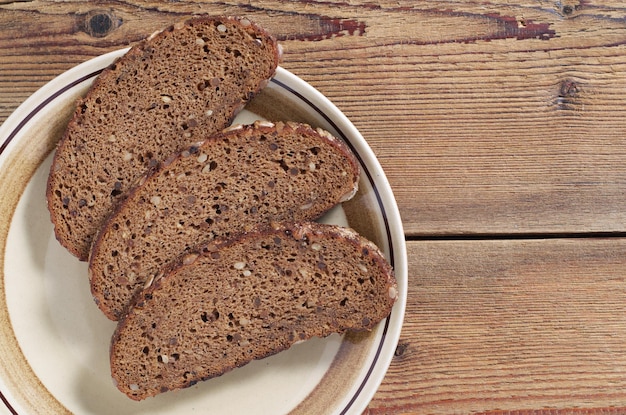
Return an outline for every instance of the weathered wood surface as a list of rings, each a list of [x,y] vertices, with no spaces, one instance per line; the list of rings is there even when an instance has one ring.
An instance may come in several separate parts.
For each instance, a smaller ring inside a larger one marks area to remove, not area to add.
[[[597,239],[552,239],[410,242],[409,247],[409,293],[405,326],[394,361],[367,414],[466,414],[476,412],[495,414],[626,414],[626,259],[626,239],[618,238]],[[569,411],[584,407],[588,412]]]
[[[0,122],[41,85],[80,62],[137,41],[159,28],[192,13],[244,14],[275,33],[285,48],[283,66],[312,84],[334,102],[362,132],[383,165],[397,198],[409,242],[409,304],[402,338],[394,363],[368,411],[372,414],[433,413],[503,413],[626,414],[626,329],[624,297],[626,211],[623,207],[626,185],[626,7],[622,2],[593,0],[444,1],[380,0],[172,2],[144,1],[0,1]]]
[[[280,38],[285,48],[284,67],[304,78],[335,102],[363,133],[379,157],[394,188],[409,235],[449,234],[620,232],[626,230],[626,214],[622,206],[626,177],[625,148],[626,112],[622,102],[626,92],[626,10],[620,2],[522,1],[518,2],[440,1],[406,1],[363,1],[287,1],[203,3],[189,2],[10,2],[0,5],[0,119],[5,117],[34,90],[59,73],[87,59],[138,40],[173,20],[198,12],[245,14],[260,22]]]

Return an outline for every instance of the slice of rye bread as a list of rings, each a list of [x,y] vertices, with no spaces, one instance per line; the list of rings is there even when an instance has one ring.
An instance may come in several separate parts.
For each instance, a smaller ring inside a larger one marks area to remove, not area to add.
[[[82,261],[88,258],[93,237],[115,205],[137,178],[153,165],[210,133],[219,131],[228,126],[247,101],[265,86],[274,73],[279,60],[280,48],[272,36],[247,19],[201,16],[174,25],[137,44],[99,75],[84,98],[78,102],[73,118],[59,144],[51,168],[47,188],[47,201],[57,240]]]
[[[360,169],[354,155],[344,143],[323,130],[316,130],[305,124],[259,122],[231,127],[184,151],[144,177],[110,217],[94,241],[89,267],[92,295],[100,308],[112,321],[122,317],[133,296],[167,264],[200,244],[222,236],[233,236],[268,221],[302,221],[315,220],[335,205],[352,197],[357,192]]]
[[[113,336],[110,352],[112,376],[117,387],[132,399],[139,400],[167,391],[188,387],[200,381],[215,377],[251,361],[275,354],[302,340],[349,331],[370,330],[389,314],[399,293],[392,269],[376,246],[350,229],[315,223],[286,224],[281,223],[225,241],[215,241],[194,254],[183,257],[178,264],[148,286],[119,323]]]

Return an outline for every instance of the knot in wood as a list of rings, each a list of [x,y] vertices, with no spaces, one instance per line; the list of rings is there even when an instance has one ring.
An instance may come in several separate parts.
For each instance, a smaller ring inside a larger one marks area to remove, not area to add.
[[[574,80],[570,79],[566,79],[561,82],[560,87],[559,96],[563,98],[572,97],[576,97],[580,91],[580,87],[578,82]]]
[[[582,109],[582,101],[581,96],[583,92],[583,86],[579,81],[572,79],[563,79],[559,84],[558,88],[559,88],[556,100],[557,109],[569,111]]]
[[[566,17],[572,17],[574,13],[581,9],[582,8],[582,4],[580,1],[576,2],[567,1],[568,4],[564,4],[561,8],[562,15]]]
[[[116,17],[112,11],[105,11],[100,10],[87,13],[84,17],[83,24],[82,24],[84,32],[93,37],[100,38],[106,36],[116,29],[121,25],[121,19]]]
[[[408,347],[409,347],[409,344],[405,342],[399,342],[397,346],[394,355],[396,357],[402,357],[405,353],[406,352]]]

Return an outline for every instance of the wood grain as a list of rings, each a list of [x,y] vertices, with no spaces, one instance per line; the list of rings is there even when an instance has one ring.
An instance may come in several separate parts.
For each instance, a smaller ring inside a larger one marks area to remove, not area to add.
[[[340,107],[362,132],[378,156],[395,191],[408,234],[416,236],[472,234],[626,232],[626,214],[622,206],[626,176],[625,154],[626,112],[622,103],[626,90],[626,13],[621,2],[581,1],[492,1],[383,1],[378,3],[355,1],[176,2],[71,2],[29,1],[0,3],[0,119],[4,119],[34,90],[59,73],[91,57],[135,42],[158,28],[195,12],[245,14],[267,27],[282,41],[285,49],[284,66],[314,85]]]
[[[467,414],[471,413],[512,414],[583,414],[626,413],[626,252],[626,239],[559,239],[409,242],[409,292],[406,319],[398,350],[385,380],[366,414]],[[575,408],[596,410],[584,412]]]

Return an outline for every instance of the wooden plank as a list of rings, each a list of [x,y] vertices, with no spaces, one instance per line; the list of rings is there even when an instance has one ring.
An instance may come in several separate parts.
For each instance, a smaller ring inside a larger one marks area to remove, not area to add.
[[[502,414],[517,410],[528,410],[524,414],[560,413],[626,413],[626,238],[560,239],[409,242],[409,292],[406,318],[397,352],[386,378],[366,414],[464,414],[493,411]],[[564,411],[573,408],[596,408],[589,412]],[[560,409],[561,412],[540,412],[547,408]],[[610,407],[622,408],[611,412]]]
[[[246,14],[280,37],[285,49],[283,66],[310,82],[340,107],[365,136],[379,158],[394,189],[409,235],[601,232],[626,232],[626,210],[622,209],[626,179],[625,147],[626,111],[623,102],[626,89],[626,11],[618,1],[531,1],[505,2],[459,1],[330,1],[317,2],[299,1],[227,2],[59,2],[45,1],[3,2],[0,6],[0,121],[7,117],[27,96],[52,77],[82,61],[136,41],[167,23],[197,12]]]

